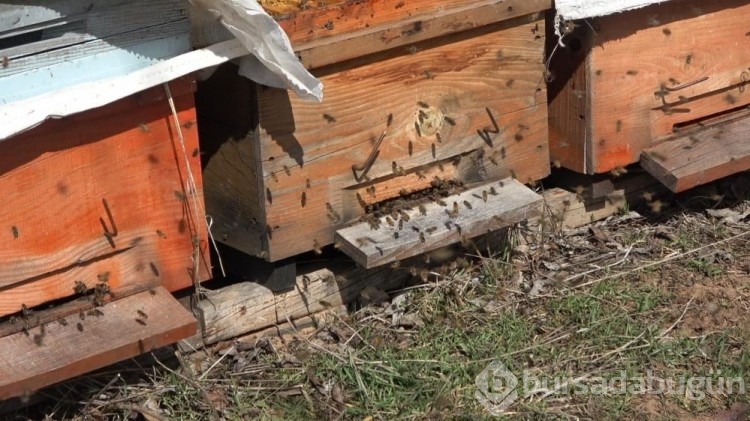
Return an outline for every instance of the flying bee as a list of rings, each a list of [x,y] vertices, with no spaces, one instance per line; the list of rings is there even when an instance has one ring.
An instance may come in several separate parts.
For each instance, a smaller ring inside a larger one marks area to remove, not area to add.
[[[76,282],[75,280],[74,292],[77,294],[82,295],[86,293],[88,289],[86,285],[86,284],[79,280],[77,280]]]
[[[464,200],[463,203],[470,211],[472,209],[472,205],[468,201]]]
[[[143,319],[148,319],[148,315],[143,311],[139,309],[138,308],[137,312],[139,316]]]

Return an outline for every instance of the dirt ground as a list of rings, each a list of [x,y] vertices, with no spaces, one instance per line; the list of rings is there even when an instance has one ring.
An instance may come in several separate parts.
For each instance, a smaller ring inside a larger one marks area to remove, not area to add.
[[[642,208],[621,210],[620,214],[575,230],[548,230],[543,236],[522,225],[511,230],[513,242],[503,247],[469,246],[453,257],[453,264],[431,269],[427,280],[395,292],[371,288],[347,314],[318,315],[314,327],[300,327],[285,336],[249,336],[188,354],[165,349],[50,388],[30,397],[32,405],[5,415],[9,419],[117,419],[140,420],[191,419],[199,420],[304,419],[381,420],[408,419],[489,419],[494,415],[485,403],[498,404],[494,391],[506,389],[477,377],[492,363],[500,363],[518,378],[565,378],[560,382],[529,389],[524,382],[517,387],[518,397],[497,414],[501,419],[682,420],[745,421],[750,381],[750,174],[744,174],[655,203],[653,198]],[[633,380],[648,376],[685,385],[685,379],[702,379],[695,387],[647,393],[640,389],[596,393],[596,382],[624,375]]]

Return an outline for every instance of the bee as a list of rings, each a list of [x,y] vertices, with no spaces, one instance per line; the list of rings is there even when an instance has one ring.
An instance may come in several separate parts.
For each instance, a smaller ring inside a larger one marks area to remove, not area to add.
[[[488,199],[488,194],[486,190],[483,190],[482,192],[482,196],[483,202],[485,202],[486,203]]]
[[[385,219],[389,226],[395,226],[395,222],[394,221],[390,216],[386,216],[386,218]]]
[[[461,235],[462,233],[462,227],[458,224],[454,224],[454,225],[456,229],[458,234]]]
[[[418,137],[422,138],[421,130],[419,126],[418,122],[415,121],[414,124],[415,130],[418,135]]]
[[[409,222],[410,221],[410,217],[407,213],[402,210],[398,210],[398,213],[405,222]]]
[[[187,200],[186,194],[184,192],[180,191],[173,191],[174,195],[179,201],[184,202]]]
[[[13,235],[14,239],[17,239],[19,236],[19,231],[17,227],[16,226],[12,226],[11,230]]]
[[[410,139],[408,142],[408,152],[409,156],[412,156],[413,154],[413,143]]]
[[[391,113],[389,113],[387,119],[387,128],[388,126],[389,128],[393,121],[393,114]]]
[[[418,110],[418,117],[420,121],[420,122],[428,118],[428,115],[422,110]]]
[[[57,320],[57,322],[62,326],[67,326],[68,324],[67,320],[63,317]]]
[[[655,200],[650,203],[649,204],[651,208],[652,211],[656,213],[660,213],[664,206],[664,202],[663,204],[660,200]]]
[[[246,306],[242,306],[239,311],[239,313],[242,317],[243,316],[247,313],[247,309]]]
[[[103,313],[100,309],[96,308],[90,310],[86,313],[87,315],[96,317],[104,315],[103,314]]]
[[[394,175],[398,175],[398,165],[394,160],[392,163],[392,171]]]
[[[272,193],[270,189],[270,188],[267,187],[266,190],[266,198],[269,204],[272,204],[273,200]]]
[[[621,120],[617,120],[616,123],[616,132],[620,132],[622,129],[622,122]]]
[[[418,207],[421,216],[426,216],[427,211],[425,206],[422,204],[421,203]]]
[[[436,203],[439,205],[443,207],[447,207],[448,206],[446,202],[440,199],[438,199],[437,198]]]
[[[361,207],[365,208],[367,204],[364,200],[359,192],[357,192],[356,195],[357,200]]]
[[[146,321],[143,320],[139,318],[135,318],[134,320],[139,324],[143,326],[145,326],[147,325]]]
[[[337,121],[335,117],[329,114],[325,113],[321,116],[328,122],[326,123],[334,123]]]
[[[440,162],[439,164],[438,162],[438,167],[441,172],[444,172],[444,166],[442,162]]]
[[[415,173],[417,176],[419,180],[427,179],[424,173],[422,171],[418,170]]]
[[[96,284],[95,289],[95,291],[94,291],[96,295],[103,296],[111,292],[111,290],[108,284],[104,282],[99,282],[101,283]]]
[[[426,103],[422,101],[418,101],[417,103],[420,107],[425,108],[429,108],[429,105]]]
[[[444,121],[450,125],[455,127],[456,123],[454,119],[448,116],[444,116]]]
[[[421,243],[425,243],[426,239],[425,238],[424,233],[420,232],[419,234],[419,238]]]
[[[513,85],[515,81],[513,80],[515,79],[508,79],[505,84],[507,88],[512,88]]]
[[[632,69],[626,72],[627,75],[632,76],[637,75],[639,71]]]
[[[160,238],[165,239],[167,238],[167,236],[164,232],[160,230],[156,230],[156,233]]]
[[[403,229],[403,223],[404,223],[403,219],[399,219],[398,224],[398,228],[399,230]]]
[[[26,318],[31,315],[33,311],[32,310],[28,308],[26,304],[22,304],[21,307],[22,315],[25,319]]]
[[[97,274],[97,279],[98,279],[100,283],[108,282],[109,281],[110,273],[111,272],[107,271],[99,274]]]
[[[412,226],[412,228],[411,226],[412,230],[416,232],[420,232],[421,231],[419,227],[417,226]]]
[[[517,141],[522,141],[524,139],[523,135],[519,132],[514,135],[514,139]]]
[[[561,161],[559,160],[554,160],[553,163],[554,167],[560,169],[562,165],[561,166]]]
[[[437,132],[436,134],[435,132],[436,140],[439,142],[437,143],[442,143],[442,138],[439,132]]]
[[[499,194],[497,192],[497,191],[494,186],[491,186],[489,192],[490,190],[490,194],[495,195]]]
[[[472,209],[472,205],[468,201],[464,200],[463,203],[470,211]]]
[[[155,295],[157,294],[156,290],[155,290],[152,288],[149,289],[149,294],[151,295]]]
[[[83,332],[84,329],[82,323],[78,322],[76,325],[76,327],[79,332]]]
[[[88,289],[86,285],[86,284],[79,280],[77,280],[76,282],[75,280],[74,292],[81,295],[86,293]]]
[[[314,239],[313,244],[313,250],[316,255],[321,255],[322,253],[322,249],[320,245],[317,240],[318,239]]]
[[[285,173],[287,176],[291,176],[291,172],[289,167],[287,165],[283,165],[283,169]]]
[[[3,68],[7,68],[9,65],[9,58],[7,56],[3,56],[2,61],[2,66]]]
[[[436,146],[433,142],[431,145],[431,151],[433,159],[437,158],[436,157]]]
[[[400,265],[401,261],[397,260],[390,264],[390,268],[392,269],[396,269],[400,267]]]
[[[497,166],[498,165],[499,165],[496,159],[492,156],[488,156],[487,159],[493,164]]]
[[[434,233],[437,229],[437,227],[433,226],[429,227],[425,230],[428,234],[430,234]]]
[[[309,178],[307,179],[306,180],[306,188],[309,189],[311,188],[311,182]]]
[[[516,170],[510,169],[509,171],[511,176],[513,179],[517,179],[517,175],[515,171]]]
[[[85,320],[85,315],[83,311],[82,311],[80,312],[79,313],[79,319],[81,320]]]
[[[137,310],[138,315],[143,319],[148,319],[148,315],[143,311],[139,309],[140,310]]]

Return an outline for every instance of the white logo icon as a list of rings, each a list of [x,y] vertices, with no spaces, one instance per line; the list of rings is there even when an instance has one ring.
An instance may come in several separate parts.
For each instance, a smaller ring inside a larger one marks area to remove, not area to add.
[[[499,361],[494,360],[478,375],[475,381],[478,390],[474,393],[476,398],[492,415],[501,415],[519,397],[516,388],[518,385],[518,378],[506,368],[504,364]]]

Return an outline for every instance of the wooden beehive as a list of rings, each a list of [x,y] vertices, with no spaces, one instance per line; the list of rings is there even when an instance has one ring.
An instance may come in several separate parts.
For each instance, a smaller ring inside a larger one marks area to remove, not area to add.
[[[558,48],[551,58],[550,111],[550,149],[553,160],[564,167],[587,174],[604,173],[638,162],[674,191],[680,191],[750,167],[750,148],[744,134],[748,129],[744,116],[734,113],[750,104],[746,86],[750,73],[750,41],[746,23],[750,15],[750,4],[741,0],[722,0],[711,2],[688,0],[669,2],[567,25],[572,31],[563,38],[566,48]],[[558,40],[550,38],[548,51]]]
[[[154,88],[103,107],[66,118],[51,120],[22,134],[0,142],[0,195],[5,200],[0,210],[0,352],[5,356],[0,363],[0,400],[32,390],[187,337],[195,332],[197,322],[168,292],[192,286],[194,281],[209,278],[206,228],[202,209],[194,213],[193,196],[202,201],[201,180],[194,98],[195,80],[187,77],[169,83],[188,155],[182,153],[177,131],[163,86]],[[188,161],[199,189],[194,194],[187,190]],[[137,310],[151,312],[139,324]],[[96,304],[101,309],[90,313]],[[44,303],[56,303],[50,309]]]
[[[369,1],[343,3],[298,13],[281,22],[302,61],[325,84],[323,103],[302,102],[286,90],[258,86],[233,76],[237,71],[226,67],[199,88],[199,111],[203,141],[207,144],[205,172],[207,211],[214,219],[213,234],[220,241],[249,254],[275,261],[333,243],[335,232],[356,220],[369,205],[429,187],[436,180],[460,180],[466,183],[483,183],[513,177],[524,183],[538,180],[549,174],[546,91],[543,75],[544,25],[542,11],[550,7],[550,1]]]

